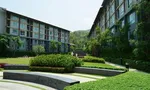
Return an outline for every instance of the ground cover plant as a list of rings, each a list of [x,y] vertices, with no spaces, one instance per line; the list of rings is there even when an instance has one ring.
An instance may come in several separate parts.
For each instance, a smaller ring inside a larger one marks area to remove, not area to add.
[[[44,55],[36,56],[36,57],[31,59],[30,64],[30,70],[39,71],[46,71],[57,72],[61,71],[59,72],[72,72],[74,67],[79,66],[81,66],[82,62],[83,61],[78,58],[70,55],[53,54],[52,54],[50,55]],[[64,70],[64,71],[61,70],[65,69]],[[46,68],[43,68],[44,67]]]
[[[66,87],[64,90],[150,90],[150,74],[148,74],[140,72],[129,72],[113,77],[109,77],[105,79],[95,81],[79,84],[74,84],[76,85]]]
[[[23,64],[28,65],[31,58],[19,57],[21,58],[0,58],[0,63],[14,64]]]

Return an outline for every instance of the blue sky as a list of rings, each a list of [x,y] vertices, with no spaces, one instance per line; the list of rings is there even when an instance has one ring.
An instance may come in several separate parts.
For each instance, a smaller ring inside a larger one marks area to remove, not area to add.
[[[90,29],[94,21],[98,11],[100,7],[103,0],[1,0],[0,7],[2,7],[17,13],[23,14],[23,15],[31,17],[51,24],[54,25],[67,29],[71,31],[80,30],[85,30]]]

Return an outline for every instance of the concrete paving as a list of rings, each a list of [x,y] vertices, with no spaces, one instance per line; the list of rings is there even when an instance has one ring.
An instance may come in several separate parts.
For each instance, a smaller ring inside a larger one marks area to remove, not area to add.
[[[10,80],[2,79],[3,75],[3,72],[0,72],[0,81],[2,80],[7,81],[9,82],[0,82],[0,90],[40,90],[40,89],[29,86],[27,85],[37,86],[45,89],[46,90],[56,90],[56,89],[42,85],[28,82],[20,81]],[[36,74],[37,73],[48,74],[62,77],[69,78],[71,79],[80,81],[80,83],[86,82],[93,81],[100,79],[103,79],[107,77],[95,75],[84,74],[76,73],[66,73],[62,74],[54,73],[38,72],[32,72]],[[19,83],[27,84],[29,85],[16,84]],[[8,83],[10,82],[18,82],[16,83]]]
[[[0,72],[0,90],[41,90],[41,89],[33,87],[32,86],[40,87],[41,88],[47,90],[56,90],[56,89],[46,86],[34,83],[22,81],[18,81],[12,80],[3,79],[3,72]],[[1,81],[5,81],[6,82],[1,82]]]

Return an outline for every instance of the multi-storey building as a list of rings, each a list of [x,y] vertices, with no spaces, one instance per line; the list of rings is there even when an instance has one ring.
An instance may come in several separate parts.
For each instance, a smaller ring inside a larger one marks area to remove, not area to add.
[[[134,5],[135,4],[140,2],[142,0],[104,0],[102,4],[102,6],[99,11],[93,24],[89,34],[88,37],[94,37],[96,34],[96,27],[99,26],[102,31],[103,31],[108,28],[109,30],[110,28],[111,32],[115,34],[117,31],[117,27],[116,22],[121,22],[121,27],[125,27],[123,26],[128,23],[130,26],[129,30],[128,31],[128,37],[130,40],[130,35],[132,34],[136,27],[136,25],[138,21],[138,17],[133,7]]]
[[[52,50],[50,48],[51,44],[50,41],[62,42],[61,43],[61,48],[55,50],[55,52],[61,51],[62,52],[68,52],[69,48],[69,37],[70,31],[67,30],[50,24],[34,19],[20,14],[18,14],[14,12],[6,10],[7,9],[0,8],[0,34],[4,34],[6,33],[13,36],[19,36],[21,39],[22,43],[21,47],[17,48],[20,50],[24,50],[24,51],[28,50],[32,50],[32,47],[35,45],[41,45],[45,47],[46,52],[52,52]],[[10,44],[10,45],[12,48],[14,44]]]

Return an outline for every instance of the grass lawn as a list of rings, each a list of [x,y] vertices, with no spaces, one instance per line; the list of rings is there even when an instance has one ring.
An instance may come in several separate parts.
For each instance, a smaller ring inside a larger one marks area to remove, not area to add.
[[[0,58],[0,63],[14,64],[23,64],[28,65],[29,64],[29,60],[32,58]]]
[[[150,90],[150,74],[147,74],[139,72],[129,72],[113,77],[109,77],[105,79],[95,81],[79,84],[74,84],[76,85],[66,87],[65,90]]]
[[[88,62],[83,62],[85,63],[81,66],[85,67],[98,68],[113,69],[123,69],[121,68],[117,68],[117,67],[106,64],[102,63],[98,63]]]

